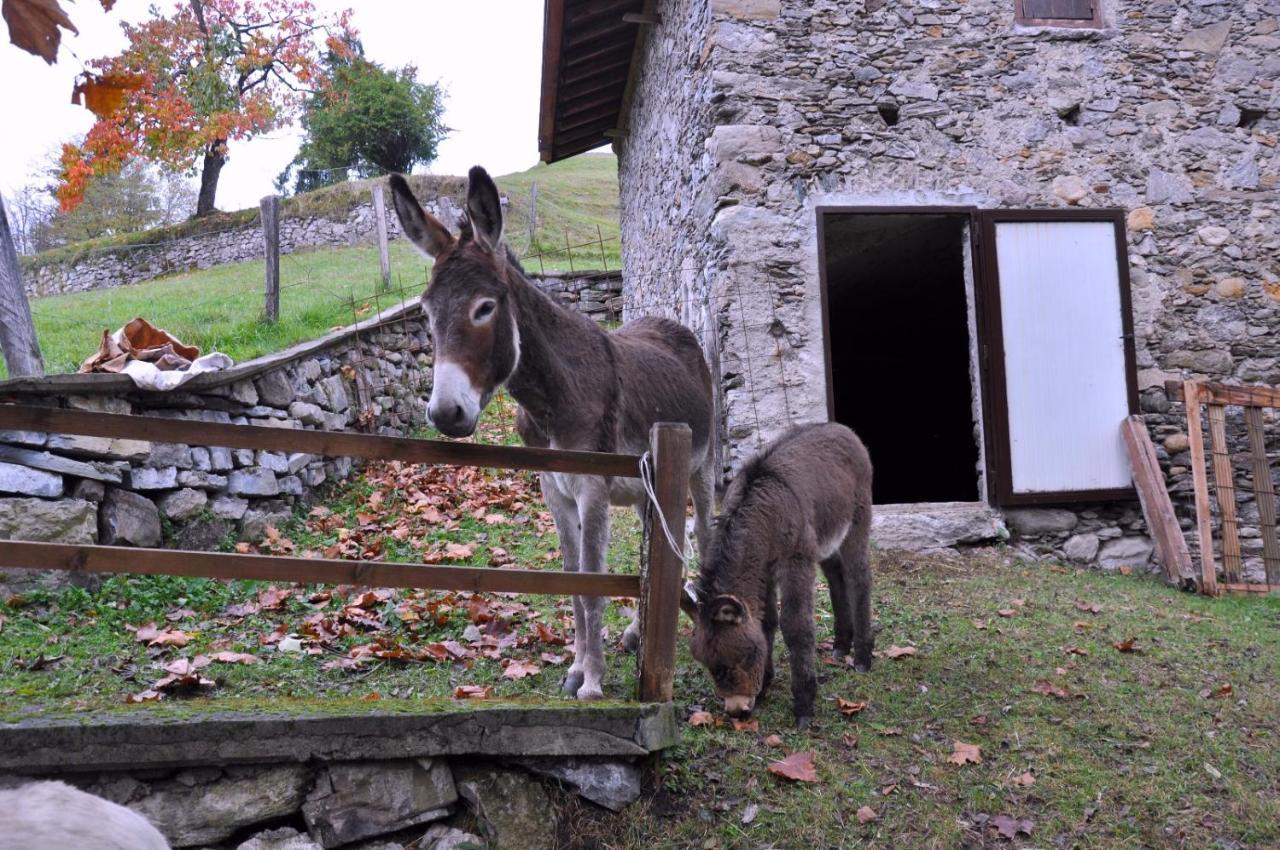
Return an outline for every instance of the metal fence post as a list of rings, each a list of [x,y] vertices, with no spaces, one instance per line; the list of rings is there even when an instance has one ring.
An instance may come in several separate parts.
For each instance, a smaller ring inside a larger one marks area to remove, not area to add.
[[[261,218],[265,260],[265,299],[264,320],[269,323],[276,323],[279,318],[280,290],[280,263],[279,214],[280,196],[272,195],[261,198],[260,204]]]
[[[391,278],[390,270],[387,223],[382,182],[375,182],[372,187],[372,192],[379,251],[379,255],[383,290],[389,290]]]
[[[682,554],[673,550],[662,528],[662,516],[679,546],[684,546],[692,430],[684,423],[659,422],[652,426],[650,436],[654,491],[658,505],[649,504],[646,532],[647,555],[642,573],[640,606],[641,632],[639,683],[639,700],[666,703],[672,699],[680,592],[683,575]]]

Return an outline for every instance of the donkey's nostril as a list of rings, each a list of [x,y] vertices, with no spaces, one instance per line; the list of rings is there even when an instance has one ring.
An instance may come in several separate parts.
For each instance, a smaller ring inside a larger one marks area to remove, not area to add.
[[[455,405],[452,412],[452,421],[456,423],[462,420],[464,416],[462,405]]]

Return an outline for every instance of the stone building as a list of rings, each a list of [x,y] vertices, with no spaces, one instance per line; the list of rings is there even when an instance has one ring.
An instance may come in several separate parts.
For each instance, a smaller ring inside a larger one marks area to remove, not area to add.
[[[612,140],[619,156],[627,314],[664,313],[696,329],[718,374],[725,469],[792,422],[835,418],[863,434],[877,467],[876,496],[881,536],[928,548],[1012,533],[1035,551],[1113,566],[1146,562],[1152,550],[1131,485],[1118,424],[1129,413],[1145,414],[1176,499],[1186,499],[1188,468],[1182,409],[1166,397],[1165,380],[1197,375],[1233,382],[1280,382],[1280,0],[646,0],[547,0],[540,143],[543,160],[556,161]]]

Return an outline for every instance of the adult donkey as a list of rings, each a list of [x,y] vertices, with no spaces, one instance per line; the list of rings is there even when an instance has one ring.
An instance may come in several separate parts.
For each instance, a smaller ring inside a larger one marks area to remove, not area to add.
[[[647,450],[650,427],[657,421],[686,422],[692,429],[691,489],[696,511],[695,532],[701,553],[708,543],[713,484],[712,401],[709,369],[694,334],[674,321],[653,317],[640,318],[609,334],[580,313],[563,308],[532,285],[511,253],[500,243],[503,221],[497,188],[484,168],[470,170],[465,218],[458,238],[420,206],[402,176],[390,176],[395,208],[406,236],[435,263],[422,301],[434,346],[433,386],[427,414],[433,425],[447,436],[462,437],[473,434],[480,413],[503,383],[520,406],[517,428],[524,443],[561,449],[640,454]],[[643,507],[645,496],[639,480],[542,472],[541,487],[557,527],[566,571],[603,572],[606,568],[610,504]],[[575,656],[563,688],[581,699],[602,698],[604,598],[574,596]],[[638,625],[633,621],[623,636],[629,650],[638,644]]]

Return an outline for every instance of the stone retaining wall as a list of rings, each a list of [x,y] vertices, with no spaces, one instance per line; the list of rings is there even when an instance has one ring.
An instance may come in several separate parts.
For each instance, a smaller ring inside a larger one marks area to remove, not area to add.
[[[244,225],[144,244],[130,245],[92,250],[74,260],[47,262],[39,255],[21,258],[28,297],[35,297],[113,287],[149,280],[160,276],[239,262],[264,259],[264,252],[260,222],[256,216]],[[376,243],[376,220],[372,200],[351,207],[342,218],[322,216],[290,216],[286,205],[280,224],[280,252],[286,254],[312,249]],[[445,221],[455,221],[460,207],[449,195],[440,195],[424,202],[424,208]],[[403,235],[388,196],[386,215],[389,239],[399,239]]]
[[[673,705],[491,707],[480,705],[457,708],[426,704],[416,711],[297,716],[225,714],[187,720],[159,717],[143,709],[87,724],[82,720],[36,719],[0,724],[0,787],[32,780],[57,778],[145,816],[176,848],[199,847],[211,850],[324,850],[340,846],[354,850],[452,850],[464,841],[489,850],[552,850],[561,815],[573,795],[614,813],[639,799],[644,759],[680,741]]]
[[[261,541],[267,526],[283,522],[321,483],[344,480],[353,469],[350,458],[321,458],[312,455],[0,430],[0,538],[155,547],[169,537],[179,548],[209,549],[232,538]],[[128,378],[120,375],[56,376],[41,381],[19,380],[0,383],[0,401],[45,404],[102,412],[297,429],[360,430],[403,436],[425,424],[425,402],[431,391],[431,355],[426,326],[416,300],[314,342],[198,378],[173,393],[139,392]],[[617,321],[621,312],[621,276],[616,272],[542,277],[534,283],[567,305],[601,322]],[[0,571],[0,594],[16,592],[45,577],[24,570]]]

